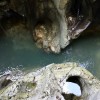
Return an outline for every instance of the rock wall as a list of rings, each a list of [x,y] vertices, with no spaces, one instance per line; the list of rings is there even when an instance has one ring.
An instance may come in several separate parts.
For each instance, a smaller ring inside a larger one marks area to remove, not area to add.
[[[24,25],[31,33],[32,34],[37,46],[44,49],[45,51],[49,52],[58,53],[68,45],[69,45],[72,40],[78,38],[79,35],[90,25],[91,21],[95,19],[94,17],[99,10],[99,0],[57,0],[15,0],[1,0],[0,3],[0,35],[5,34],[6,34],[6,31],[10,28],[14,28],[12,27],[20,24],[20,23]],[[94,9],[95,7],[96,11]],[[99,20],[95,21],[98,22],[98,21]]]
[[[70,41],[77,38],[80,34],[83,31],[88,27],[91,22],[92,18],[92,11],[91,2],[82,1],[78,0],[47,0],[49,1],[42,0],[41,2],[39,1],[34,2],[36,3],[35,10],[36,8],[36,14],[34,13],[36,19],[38,20],[34,30],[33,29],[33,34],[34,40],[35,40],[37,45],[41,48],[42,48],[47,51],[50,52],[58,53],[68,45],[69,45]],[[87,10],[88,8],[88,12]],[[48,6],[45,6],[46,5]]]

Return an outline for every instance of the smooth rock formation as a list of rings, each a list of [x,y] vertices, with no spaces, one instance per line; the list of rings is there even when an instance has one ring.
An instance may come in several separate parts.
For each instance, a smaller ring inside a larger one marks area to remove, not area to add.
[[[36,9],[36,13],[34,13],[35,17],[37,20],[36,24],[34,28],[33,33],[34,40],[35,40],[38,47],[42,48],[47,51],[50,52],[58,53],[68,45],[69,45],[70,41],[77,38],[80,34],[82,32],[90,25],[92,18],[92,10],[90,5],[94,2],[88,2],[91,4],[87,4],[89,3],[85,1],[75,0],[49,0],[45,2],[45,0],[39,1],[40,0],[36,0],[35,2],[34,0],[35,5],[34,9]],[[45,6],[46,5],[48,6]]]
[[[89,72],[85,69],[81,67],[77,64],[76,63],[72,63],[68,62],[70,63],[56,64],[51,64],[41,69],[34,72],[31,72],[25,75],[20,76],[19,79],[17,79],[13,81],[12,77],[9,78],[3,79],[3,75],[2,78],[2,79],[0,83],[3,83],[4,81],[4,79],[6,80],[9,79],[13,82],[4,87],[0,90],[0,100],[100,100],[100,81],[97,79]],[[68,87],[69,82],[70,83],[74,83],[72,84],[76,85],[74,86],[79,88],[80,86],[81,94],[79,94],[71,92],[69,93],[65,92],[64,87],[66,88],[65,85],[66,83]]]
[[[37,46],[44,49],[45,51],[49,52],[58,53],[67,46],[69,45],[72,40],[78,38],[79,35],[89,26],[93,19],[93,23],[95,22],[94,19],[95,15],[99,12],[100,0],[1,0],[0,3],[0,35],[6,35],[6,31],[14,27],[14,26],[22,24],[25,25],[26,29],[32,34]],[[96,22],[97,24],[98,22],[98,21],[100,17],[99,16]],[[93,34],[95,33],[94,31]]]

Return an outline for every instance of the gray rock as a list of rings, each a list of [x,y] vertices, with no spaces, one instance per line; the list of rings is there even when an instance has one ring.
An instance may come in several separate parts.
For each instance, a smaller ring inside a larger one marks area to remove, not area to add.
[[[3,100],[100,100],[100,81],[97,79],[89,72],[85,69],[81,67],[77,64],[76,63],[72,63],[68,62],[70,63],[56,64],[51,64],[41,69],[34,72],[31,72],[23,76],[19,77],[19,79],[13,82],[7,86],[0,90],[0,99]],[[79,85],[77,86],[80,86],[81,92],[81,96],[77,96],[72,93],[70,94],[66,92],[65,94],[63,91],[64,86],[63,83],[65,82],[72,82]]]

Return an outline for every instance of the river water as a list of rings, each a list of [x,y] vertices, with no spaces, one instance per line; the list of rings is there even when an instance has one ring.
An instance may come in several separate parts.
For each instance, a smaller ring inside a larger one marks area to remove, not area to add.
[[[79,63],[82,67],[84,67],[90,71],[93,74],[100,79],[100,37],[93,36],[85,37],[81,37],[75,40],[65,49],[59,54],[55,54],[49,53],[44,52],[42,49],[37,48],[34,42],[33,41],[32,37],[29,32],[24,31],[20,31],[20,29],[19,28],[19,32],[15,34],[11,34],[8,32],[9,34],[5,36],[0,38],[0,72],[6,71],[12,68],[17,68],[20,70],[30,70],[35,68],[39,68],[47,65],[51,63],[56,63],[71,62],[75,62]],[[13,33],[13,30],[12,31]]]

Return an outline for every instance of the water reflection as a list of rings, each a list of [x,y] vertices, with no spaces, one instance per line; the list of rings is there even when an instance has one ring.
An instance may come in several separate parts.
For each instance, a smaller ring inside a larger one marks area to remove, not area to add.
[[[0,38],[0,70],[3,71],[7,69],[8,68],[15,67],[19,67],[17,68],[28,70],[38,67],[42,67],[48,64],[52,63],[56,63],[69,62],[73,61],[78,63],[89,70],[100,79],[100,44],[100,37],[82,37],[76,40],[64,50],[59,54],[58,55],[52,54],[47,53],[42,50],[37,48],[33,42],[31,35],[29,35],[29,32],[21,31],[19,29],[19,33],[15,35],[14,34],[14,33],[6,37],[2,38]]]

